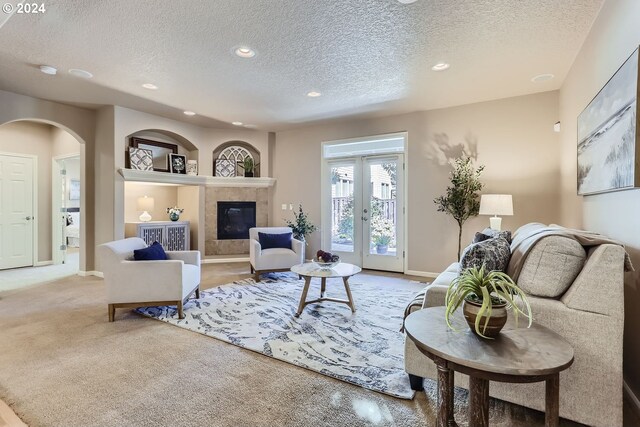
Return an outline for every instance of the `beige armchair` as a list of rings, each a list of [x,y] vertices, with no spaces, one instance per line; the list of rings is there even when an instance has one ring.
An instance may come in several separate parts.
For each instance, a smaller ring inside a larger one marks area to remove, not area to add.
[[[199,251],[166,251],[168,260],[156,261],[133,261],[133,250],[148,247],[141,238],[128,238],[99,245],[98,249],[101,260],[107,296],[109,319],[110,323],[114,321],[116,308],[134,308],[148,306],[176,305],[178,313],[180,319],[184,318],[183,305],[193,292],[198,299],[201,276]]]
[[[253,273],[256,282],[260,281],[260,274],[266,272],[289,271],[291,267],[304,262],[305,243],[296,239],[292,239],[292,249],[276,248],[262,249],[259,240],[258,233],[280,234],[291,232],[291,228],[287,227],[256,227],[249,230],[250,242],[250,255],[251,273]]]

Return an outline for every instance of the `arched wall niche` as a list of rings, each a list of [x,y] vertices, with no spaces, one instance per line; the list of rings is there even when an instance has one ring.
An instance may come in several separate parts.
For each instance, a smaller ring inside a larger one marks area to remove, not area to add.
[[[186,156],[188,160],[199,160],[199,150],[192,142],[180,134],[170,131],[162,129],[142,129],[131,134],[126,137],[125,148],[125,165],[128,165],[128,149],[132,144],[132,138],[139,138],[158,142],[171,144],[177,146],[178,153]]]
[[[237,153],[231,153],[233,160],[240,161],[239,154],[241,157],[241,152],[245,150],[249,153],[253,159],[258,171],[260,170],[259,166],[261,162],[260,151],[256,149],[253,145],[245,141],[237,140],[231,140],[233,141],[228,141],[221,144],[215,149],[213,151],[212,156],[214,164],[213,167],[215,171],[215,163],[216,159],[220,158],[223,153],[228,153],[230,147],[239,147],[244,150],[233,150]],[[259,176],[259,173],[256,175]]]
[[[171,131],[160,129],[142,129],[127,136],[127,141],[132,137],[138,137],[150,139],[157,139],[163,142],[171,142],[175,143],[181,147],[187,152],[199,151],[198,149],[193,143],[183,136]]]

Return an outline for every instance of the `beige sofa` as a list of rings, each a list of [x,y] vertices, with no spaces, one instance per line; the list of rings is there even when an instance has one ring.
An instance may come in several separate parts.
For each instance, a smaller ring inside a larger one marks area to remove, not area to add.
[[[560,416],[589,425],[604,426],[622,426],[623,377],[622,368],[624,306],[623,272],[625,251],[620,245],[603,244],[585,250],[575,241],[561,236],[548,236],[539,241],[527,254],[517,283],[527,289],[535,321],[562,335],[575,349],[574,365],[560,374]],[[490,382],[490,396],[544,412],[544,383],[521,384]],[[413,389],[421,389],[421,378],[436,379],[436,365],[418,350],[411,340],[405,339],[405,370],[409,374]],[[443,306],[447,287],[458,274],[458,263],[453,263],[427,287],[422,307]],[[468,388],[468,376],[455,373],[455,385]],[[568,281],[566,290],[557,285],[562,280]]]

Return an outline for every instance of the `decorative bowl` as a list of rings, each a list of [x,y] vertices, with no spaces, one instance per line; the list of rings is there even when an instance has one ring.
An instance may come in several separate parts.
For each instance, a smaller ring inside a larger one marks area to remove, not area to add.
[[[313,260],[312,258],[313,263],[319,267],[320,268],[325,270],[329,270],[331,269],[340,263],[340,260],[333,262],[335,261],[329,262],[325,262],[314,258]]]

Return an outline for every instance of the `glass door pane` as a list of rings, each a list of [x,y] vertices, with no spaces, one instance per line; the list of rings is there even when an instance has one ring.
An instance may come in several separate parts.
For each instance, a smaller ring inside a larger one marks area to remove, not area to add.
[[[331,252],[355,252],[355,200],[354,196],[355,174],[355,164],[332,164],[330,168],[331,188]]]
[[[403,271],[403,222],[403,209],[402,201],[399,197],[402,193],[402,155],[386,157],[365,157],[364,168],[365,187],[363,191],[364,200],[363,219],[364,237],[363,246],[365,250],[363,265],[367,268],[391,271]]]

